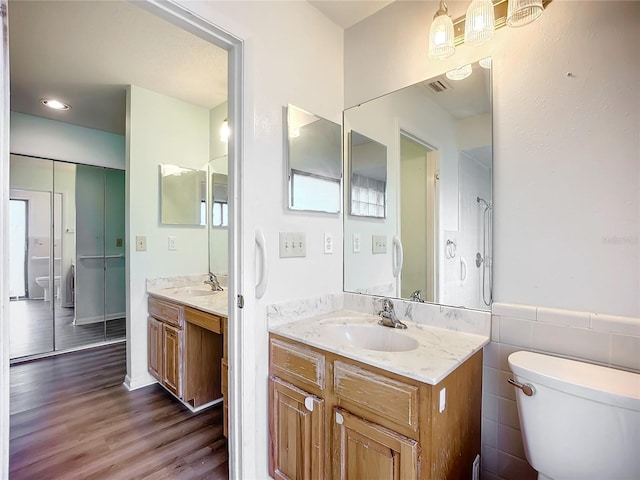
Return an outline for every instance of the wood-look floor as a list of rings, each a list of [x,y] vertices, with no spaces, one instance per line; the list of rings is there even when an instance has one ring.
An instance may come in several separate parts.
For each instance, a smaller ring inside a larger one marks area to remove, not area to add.
[[[57,356],[11,366],[10,480],[33,479],[43,480],[72,479],[228,479],[228,457],[226,440],[222,434],[222,409],[220,405],[196,414],[192,413],[157,384],[129,392],[122,384],[125,373],[125,345],[121,343]]]
[[[55,302],[55,311],[51,307],[51,303],[43,300],[24,299],[9,301],[10,319],[10,355],[12,359],[49,352],[65,350],[73,348],[126,337],[126,319],[116,319],[107,321],[105,326],[103,322],[84,325],[73,325],[74,309],[60,307],[59,302]],[[54,324],[55,326],[55,347],[54,344]]]

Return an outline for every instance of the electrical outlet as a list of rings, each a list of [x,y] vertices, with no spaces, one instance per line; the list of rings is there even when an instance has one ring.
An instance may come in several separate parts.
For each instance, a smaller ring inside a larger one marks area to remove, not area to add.
[[[140,236],[136,236],[136,251],[146,251],[147,249],[147,236],[145,235],[138,235]]]
[[[303,232],[293,233],[295,232],[280,232],[279,237],[279,254],[280,258],[299,257],[306,257],[306,234]]]
[[[327,254],[333,254],[333,237],[331,233],[326,232],[325,234],[324,232],[324,253]]]
[[[372,254],[387,254],[387,239],[385,235],[372,235]]]
[[[123,239],[121,238],[117,238],[116,241],[116,247],[122,247],[123,245]]]
[[[360,253],[361,249],[361,245],[360,234],[355,233],[357,234],[353,234],[353,253]]]
[[[174,251],[177,249],[176,246],[176,237],[174,236],[169,236],[168,239],[168,250],[170,251]]]

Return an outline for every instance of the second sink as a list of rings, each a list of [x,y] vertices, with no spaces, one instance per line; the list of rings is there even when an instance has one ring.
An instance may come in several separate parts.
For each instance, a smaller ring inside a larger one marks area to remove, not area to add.
[[[390,352],[399,352],[408,351],[416,349],[419,345],[418,341],[404,334],[385,327],[378,326],[358,325],[327,325],[323,327],[323,333],[332,339],[344,345],[370,350]]]

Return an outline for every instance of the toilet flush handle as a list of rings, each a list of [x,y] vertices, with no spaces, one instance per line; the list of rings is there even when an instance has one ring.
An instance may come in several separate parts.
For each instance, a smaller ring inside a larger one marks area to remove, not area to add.
[[[535,392],[535,391],[532,385],[528,384],[521,384],[515,380],[510,378],[506,381],[510,384],[522,390],[524,394],[528,396],[532,396]]]

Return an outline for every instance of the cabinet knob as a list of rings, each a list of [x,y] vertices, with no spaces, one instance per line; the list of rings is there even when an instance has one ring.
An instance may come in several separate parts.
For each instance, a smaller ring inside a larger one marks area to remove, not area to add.
[[[335,416],[335,420],[337,424],[341,425],[345,422],[344,421],[343,415],[337,412],[336,412]]]
[[[309,396],[305,398],[305,407],[311,412],[313,412],[314,408],[314,401],[313,397]]]

